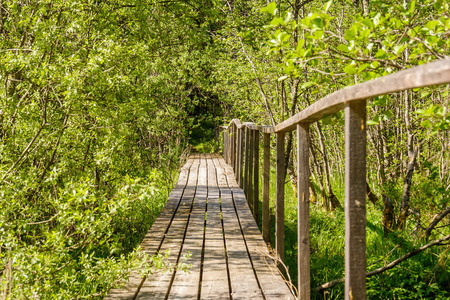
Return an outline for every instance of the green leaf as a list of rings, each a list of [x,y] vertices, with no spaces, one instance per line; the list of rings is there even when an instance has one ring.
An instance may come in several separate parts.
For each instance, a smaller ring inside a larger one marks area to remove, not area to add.
[[[328,11],[332,4],[332,0],[331,0],[327,2],[324,7],[324,11],[327,12],[328,12]]]
[[[285,25],[285,20],[281,17],[277,17],[273,19],[270,24],[274,26],[283,25]]]
[[[373,22],[375,28],[376,27],[381,23],[381,13],[379,13],[373,18]]]
[[[421,126],[427,128],[431,128],[432,126],[430,120],[426,119],[428,120],[425,120],[421,122]]]
[[[394,53],[397,55],[401,54],[401,53],[406,49],[407,45],[398,45],[394,46]]]
[[[379,61],[373,61],[370,66],[373,68],[377,68],[379,65]]]
[[[357,31],[355,26],[353,26],[348,30],[346,31],[344,37],[347,41],[351,41],[355,39],[356,37],[356,31]]]
[[[437,0],[434,4],[434,8],[439,11],[440,11],[440,10],[442,6],[442,2],[441,0]]]
[[[365,19],[360,22],[370,29],[374,28],[374,22],[373,24],[372,20],[369,19]]]
[[[342,45],[338,45],[337,49],[340,51],[344,52],[348,52],[349,50],[348,45],[346,45],[340,44]]]
[[[408,12],[411,13],[413,12],[415,8],[416,2],[415,0],[414,0],[409,3],[409,7]],[[438,0],[437,2],[439,2]]]
[[[312,19],[312,22],[314,26],[320,29],[323,29],[324,27],[324,22],[323,18],[322,18],[318,16],[316,18]]]
[[[379,125],[379,122],[372,120],[367,120],[366,124],[370,126],[377,125]]]
[[[379,49],[375,55],[376,58],[383,59],[387,58],[387,54],[383,49]]]
[[[270,15],[275,15],[275,14],[277,7],[277,6],[276,2],[272,2],[270,3],[265,7],[261,8],[260,12],[266,12]]]
[[[304,89],[317,84],[315,83],[317,82],[308,81],[310,82],[307,82],[303,84],[302,84],[301,88]]]
[[[387,110],[382,113],[385,120],[388,120],[392,118],[393,114],[390,110]]]
[[[344,72],[346,72],[348,74],[353,75],[357,73],[357,70],[354,65],[350,64],[348,65],[344,68]]]
[[[365,64],[361,65],[358,69],[358,72],[356,73],[359,73],[363,72],[366,68],[370,66],[369,64]]]
[[[314,35],[315,39],[319,39],[323,38],[324,34],[324,31],[320,30],[316,31],[315,30]]]

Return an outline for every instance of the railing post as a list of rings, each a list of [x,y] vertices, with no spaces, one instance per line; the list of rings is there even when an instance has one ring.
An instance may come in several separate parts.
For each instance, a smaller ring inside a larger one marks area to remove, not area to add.
[[[229,150],[228,159],[228,163],[231,167],[232,165],[232,160],[231,160],[233,148],[232,147],[232,126],[229,127],[228,138]]]
[[[249,160],[249,143],[250,141],[249,137],[249,133],[250,129],[249,130],[248,126],[245,126],[245,143],[244,156],[245,154],[244,171],[243,190],[247,200],[248,198],[248,184],[249,166],[248,162]]]
[[[238,177],[239,187],[243,188],[243,167],[244,143],[244,129],[241,127],[239,130],[239,146],[238,165],[238,173],[239,173]]]
[[[345,300],[366,299],[366,193],[366,100],[361,100],[348,103],[345,109]]]
[[[253,183],[253,170],[254,146],[254,130],[250,129],[249,130],[249,152],[248,167],[249,171],[248,171],[247,192],[247,201],[249,205],[249,207],[252,207],[253,203],[253,188],[254,190]]]
[[[275,212],[276,216],[275,233],[276,244],[275,246],[278,257],[281,261],[284,261],[284,234],[285,236],[284,227],[284,196],[285,174],[285,133],[283,132],[281,133],[277,133],[277,154],[276,177],[276,201]],[[278,265],[281,267],[281,264]]]
[[[310,202],[309,195],[310,174],[309,161],[309,124],[297,124],[297,168],[298,180],[297,184],[298,190],[298,268],[298,292],[300,300],[310,300],[310,217],[309,206]]]
[[[236,154],[236,124],[233,123],[232,126],[232,131],[231,148],[231,165],[233,169],[234,172],[236,172],[236,158],[235,160]]]
[[[224,157],[225,162],[228,163],[228,154],[229,150],[228,139],[228,129],[227,127],[224,131],[224,137],[225,143],[224,141],[225,146],[225,150],[223,155]]]
[[[257,224],[258,224],[259,220],[259,130],[254,130],[254,158],[253,160],[254,164],[254,168],[253,173],[254,179],[253,188],[254,186],[253,193],[253,210],[254,218]]]
[[[226,153],[227,149],[226,144],[226,132],[225,128],[222,132],[223,138],[223,154],[224,158],[226,157]]]
[[[263,170],[263,197],[262,220],[262,225],[263,237],[266,242],[270,242],[271,238],[270,237],[270,223],[269,204],[269,200],[270,196],[269,192],[270,186],[270,133],[264,133],[264,143],[263,147],[264,151]]]

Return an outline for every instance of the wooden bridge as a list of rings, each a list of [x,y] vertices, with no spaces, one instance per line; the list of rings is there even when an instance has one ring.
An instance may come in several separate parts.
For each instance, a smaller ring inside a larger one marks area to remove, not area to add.
[[[442,60],[402,71],[340,90],[321,99],[282,123],[272,126],[262,126],[234,120],[224,128],[224,159],[214,155],[192,155],[182,170],[179,181],[161,214],[146,237],[142,245],[149,254],[171,250],[170,263],[176,265],[184,254],[192,253],[188,261],[192,266],[189,273],[174,270],[163,274],[155,273],[143,279],[136,275],[131,278],[125,289],[111,291],[108,299],[170,299],[174,298],[197,299],[294,299],[293,295],[274,265],[284,259],[284,227],[285,133],[297,130],[298,216],[298,299],[310,299],[309,177],[309,126],[314,122],[345,108],[345,299],[366,299],[366,99],[411,89],[450,83],[450,60]],[[259,219],[259,187],[260,169],[262,164],[262,236],[267,241],[270,237],[269,204],[270,134],[276,134],[276,175],[275,236],[275,255],[271,256],[254,221]],[[263,137],[263,161],[261,165],[259,148],[261,133]],[[249,208],[253,208],[253,215]]]
[[[295,299],[278,271],[248,207],[244,193],[238,186],[232,169],[220,156],[213,154],[192,154],[182,169],[178,182],[163,210],[141,245],[148,254],[171,252],[168,260],[171,265],[176,266],[184,255],[192,255],[184,263],[192,265],[187,272],[175,269],[165,273],[157,272],[142,279],[135,273],[124,288],[111,291],[106,299]]]

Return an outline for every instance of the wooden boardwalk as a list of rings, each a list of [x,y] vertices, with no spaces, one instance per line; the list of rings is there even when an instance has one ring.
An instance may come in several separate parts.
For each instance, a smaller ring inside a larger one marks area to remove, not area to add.
[[[173,190],[163,210],[143,241],[141,246],[150,256],[158,252],[164,254],[168,249],[171,253],[167,261],[175,267],[183,256],[190,253],[191,257],[184,263],[193,265],[188,272],[174,269],[164,273],[156,272],[143,279],[134,273],[124,288],[112,290],[105,299],[294,299],[289,288],[277,270],[250,211],[243,192],[236,182],[233,171],[220,156],[213,154],[192,154],[182,169],[177,185]]]

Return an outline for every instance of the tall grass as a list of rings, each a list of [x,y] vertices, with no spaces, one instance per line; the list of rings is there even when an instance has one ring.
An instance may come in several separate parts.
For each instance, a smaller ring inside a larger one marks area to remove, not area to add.
[[[396,267],[383,273],[367,278],[367,299],[450,299],[450,286],[449,245],[428,249],[405,261]],[[342,207],[332,211],[325,210],[318,202],[310,205],[311,263],[311,287],[313,288],[327,282],[344,276],[344,259],[345,215]],[[385,238],[382,224],[383,208],[380,200],[376,205],[367,202],[367,225],[366,234],[368,271],[381,267],[397,258],[426,243],[425,239],[416,233],[412,233],[415,226],[415,220],[411,216],[405,230],[391,233]],[[297,287],[297,200],[291,184],[287,178],[285,188],[285,263],[288,268],[293,284]],[[270,183],[271,239],[275,241],[274,215],[276,194],[276,183],[275,168],[271,169]],[[322,293],[312,293],[312,299],[344,299],[343,284],[340,284]],[[343,206],[344,204],[344,186],[342,182],[333,181],[333,190]],[[450,230],[448,226],[441,229],[441,234],[448,234]],[[260,180],[260,191],[262,191],[262,180]],[[396,191],[390,192],[395,196]]]

